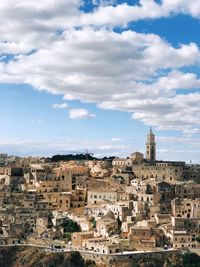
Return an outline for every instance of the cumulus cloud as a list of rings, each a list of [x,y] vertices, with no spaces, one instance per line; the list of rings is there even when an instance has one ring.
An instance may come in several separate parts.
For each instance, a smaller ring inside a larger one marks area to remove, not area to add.
[[[59,104],[56,103],[52,105],[52,108],[55,109],[64,109],[68,108],[68,104],[67,103],[63,103]]]
[[[0,34],[2,40],[14,42],[15,46],[20,45],[21,39],[24,43],[34,46],[31,48],[36,48],[35,45],[42,47],[53,38],[54,34],[58,34],[69,27],[83,26],[87,26],[91,25],[96,26],[115,26],[126,25],[130,22],[145,19],[153,19],[170,16],[176,14],[188,14],[198,19],[200,15],[200,5],[199,1],[178,0],[163,0],[160,4],[153,0],[140,0],[138,4],[132,5],[123,2],[119,4],[114,0],[93,0],[93,4],[97,6],[92,12],[84,12],[82,7],[86,1],[78,0],[43,0],[39,2],[38,0],[31,0],[27,1],[23,0],[1,0],[0,7],[0,21],[1,25]]]
[[[84,109],[71,109],[69,113],[69,118],[72,119],[83,119],[92,118],[96,117],[95,114],[89,112],[88,110]]]
[[[99,108],[125,111],[133,113],[132,117],[142,121],[146,124],[150,124],[159,127],[159,129],[172,129],[176,126],[178,130],[189,130],[199,127],[198,115],[200,110],[199,103],[200,93],[189,92],[193,89],[199,89],[200,85],[200,79],[193,73],[183,72],[181,69],[186,66],[194,66],[199,63],[200,57],[200,52],[199,48],[195,43],[183,44],[176,48],[169,43],[161,39],[158,35],[152,34],[141,34],[130,30],[119,33],[104,29],[83,28],[78,30],[74,29],[67,30],[61,35],[56,37],[50,45],[40,49],[34,53],[21,55],[16,56],[14,61],[0,63],[0,82],[8,83],[12,82],[29,84],[38,90],[45,90],[53,94],[62,94],[66,100],[77,99],[84,102],[92,102],[97,104]],[[94,117],[94,115],[83,109],[70,111],[70,119]],[[179,94],[179,90],[185,90],[185,94]]]
[[[0,44],[0,55],[3,54],[25,54],[30,52],[32,48],[32,46],[24,43],[22,42],[14,43],[16,42],[8,41],[1,41]]]
[[[27,1],[23,0],[1,0],[0,7],[0,22],[1,26],[0,33],[0,42],[7,42],[6,44],[0,43],[0,50],[8,49],[6,53],[10,51],[14,53],[22,53],[36,49],[46,47],[46,44],[50,45],[53,39],[67,29],[74,27],[93,26],[106,26],[110,27],[117,26],[125,26],[129,23],[143,19],[153,19],[167,17],[176,14],[187,14],[199,19],[200,14],[200,5],[199,1],[176,0],[163,0],[160,4],[153,0],[140,0],[138,4],[132,5],[123,2],[119,4],[114,0],[93,0],[93,4],[97,7],[90,12],[84,12],[82,8],[84,5],[85,1],[79,0],[45,0],[38,2],[38,0],[31,0]]]
[[[99,8],[90,13],[85,14],[81,17],[81,21],[82,25],[109,25],[116,26],[118,25],[127,26],[127,23],[137,21],[143,19],[155,19],[165,17],[167,17],[178,14],[184,14],[189,15],[195,18],[200,18],[200,5],[199,1],[177,0],[162,0],[161,4],[153,0],[140,0],[138,4],[132,5],[125,3],[127,2],[112,6],[114,5],[99,6]]]
[[[200,94],[199,90],[200,84],[199,78],[196,74],[183,71],[183,67],[194,66],[198,67],[200,56],[200,51],[198,45],[194,43],[184,44],[175,47],[155,34],[143,34],[128,30],[117,33],[112,30],[112,26],[125,25],[130,22],[142,19],[155,19],[181,13],[190,15],[198,18],[200,14],[200,1],[174,0],[164,0],[159,4],[152,0],[140,0],[139,4],[131,5],[125,3],[119,4],[109,0],[98,0],[93,3],[98,6],[90,12],[81,11],[82,0],[45,0],[41,1],[33,0],[0,0],[0,83],[23,83],[32,85],[36,90],[45,90],[53,94],[62,94],[66,100],[77,99],[84,102],[96,103],[99,108],[127,111],[131,113],[133,118],[158,127],[163,130],[175,128],[189,134],[199,132],[200,124],[198,119]],[[71,119],[95,117],[84,109],[70,111],[69,115]],[[55,104],[54,108],[68,108],[64,104]],[[8,61],[7,54],[14,55]],[[192,92],[194,88],[198,92]]]

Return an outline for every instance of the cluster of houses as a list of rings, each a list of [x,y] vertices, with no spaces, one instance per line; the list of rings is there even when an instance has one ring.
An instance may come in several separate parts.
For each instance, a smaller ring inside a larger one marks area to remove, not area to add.
[[[9,162],[3,153],[0,169],[0,245],[24,243],[44,244],[48,245],[59,244],[63,246],[96,253],[108,254],[139,250],[146,251],[170,248],[196,250],[200,249],[200,182],[200,170],[198,165],[187,165],[183,162],[156,161],[156,148],[155,137],[151,129],[147,136],[146,151],[146,158],[139,152],[132,153],[127,159],[114,158],[112,162],[105,160],[90,160],[53,162],[48,162],[43,158],[16,158]],[[79,227],[79,231],[68,231],[63,225],[70,221],[76,223]]]

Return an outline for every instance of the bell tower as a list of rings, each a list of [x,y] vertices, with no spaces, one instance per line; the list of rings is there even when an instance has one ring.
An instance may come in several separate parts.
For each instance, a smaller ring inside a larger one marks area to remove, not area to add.
[[[155,136],[152,131],[151,126],[148,135],[147,133],[146,149],[146,159],[152,163],[152,162],[156,161],[156,149]]]

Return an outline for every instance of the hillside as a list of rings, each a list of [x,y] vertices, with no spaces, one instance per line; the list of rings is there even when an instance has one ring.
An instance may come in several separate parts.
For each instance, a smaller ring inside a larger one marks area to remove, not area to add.
[[[0,267],[108,267],[108,266],[92,262],[93,261],[85,261],[78,252],[64,253],[48,253],[38,248],[27,248],[11,247],[9,248],[0,248]],[[164,260],[158,259],[142,259],[137,260],[133,259],[127,262],[120,261],[120,262],[112,261],[112,267],[158,267],[156,266],[165,267],[200,267],[200,258],[197,254],[191,253],[187,253],[182,255],[174,255]]]

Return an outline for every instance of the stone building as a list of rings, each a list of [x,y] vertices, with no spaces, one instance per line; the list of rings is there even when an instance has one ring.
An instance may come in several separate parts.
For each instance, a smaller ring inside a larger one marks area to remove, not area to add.
[[[180,231],[175,230],[173,233],[173,248],[178,249],[190,249],[199,247],[199,245],[194,234],[188,233],[188,232],[184,230]]]
[[[183,179],[184,162],[177,162],[163,161],[161,162],[157,162],[153,165],[146,164],[134,165],[133,168],[134,173],[136,177],[142,180],[149,179],[155,180],[162,181],[162,180],[170,183],[174,183],[174,184],[178,181],[182,181]]]
[[[117,200],[118,193],[116,191],[106,190],[88,190],[87,199],[87,203],[89,204],[93,204],[100,203],[108,201],[109,202],[116,202]]]
[[[142,226],[144,227],[138,226],[132,226],[129,231],[129,240],[133,242],[135,247],[137,248],[143,249],[149,247],[147,248],[152,248],[156,247],[156,238],[155,234],[153,230],[150,226]]]
[[[108,213],[101,219],[96,222],[96,234],[103,237],[108,237],[110,233],[115,231],[116,230],[118,226],[117,221],[113,212],[112,211],[108,211]]]
[[[172,213],[174,217],[185,218],[185,219],[196,218],[200,218],[200,198],[196,199],[192,199],[186,198],[182,199],[176,198],[171,201],[172,207]]]
[[[155,136],[152,131],[151,127],[150,126],[150,130],[147,136],[146,147],[146,160],[147,160],[151,163],[155,162],[156,160],[156,149]]]
[[[83,243],[83,241],[94,237],[94,232],[92,231],[87,231],[83,232],[77,232],[73,233],[71,237],[72,245],[78,247],[82,247]]]
[[[120,168],[128,166],[132,166],[133,162],[134,161],[130,158],[125,159],[123,158],[116,158],[114,159],[113,159],[112,163],[113,167],[118,167]]]
[[[135,152],[130,155],[131,160],[132,158],[133,164],[140,163],[143,161],[144,157],[145,156],[141,153],[139,152]]]
[[[189,198],[191,199],[200,198],[200,184],[192,183],[188,184],[190,183],[184,183],[186,184],[180,183],[182,184],[176,184],[175,189],[175,193],[176,197],[183,198]]]
[[[95,252],[99,254],[107,254],[118,253],[120,251],[120,247],[119,243],[114,243],[104,238],[100,237],[101,238],[95,238],[87,239],[83,241],[83,247],[87,250],[89,250]]]

